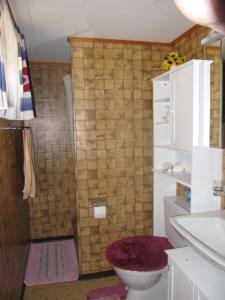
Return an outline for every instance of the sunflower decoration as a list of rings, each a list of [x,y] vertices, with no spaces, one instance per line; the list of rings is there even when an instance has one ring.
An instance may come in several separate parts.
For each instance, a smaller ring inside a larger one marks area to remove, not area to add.
[[[163,68],[164,70],[168,70],[172,67],[170,66],[178,66],[187,61],[187,56],[185,55],[181,55],[177,52],[173,52],[175,51],[171,52],[167,55],[165,57],[163,64]]]

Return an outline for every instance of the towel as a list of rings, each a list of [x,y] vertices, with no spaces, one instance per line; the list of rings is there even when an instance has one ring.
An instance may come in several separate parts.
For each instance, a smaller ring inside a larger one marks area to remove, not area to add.
[[[24,184],[23,195],[23,199],[27,199],[29,197],[34,198],[36,195],[36,178],[35,173],[34,152],[34,148],[32,135],[30,129],[25,128],[23,131],[23,138],[24,158]]]

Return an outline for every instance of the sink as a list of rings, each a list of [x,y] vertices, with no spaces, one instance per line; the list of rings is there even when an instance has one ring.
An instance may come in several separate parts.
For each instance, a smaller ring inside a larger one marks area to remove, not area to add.
[[[178,224],[179,224],[187,231],[193,236],[206,246],[214,251],[218,254],[225,257],[225,219],[224,219],[217,217],[197,217],[193,218],[181,218],[177,220]]]
[[[170,219],[171,224],[186,241],[189,245],[197,250],[203,255],[207,258],[214,262],[225,269],[225,209],[220,211],[208,212],[174,217]]]

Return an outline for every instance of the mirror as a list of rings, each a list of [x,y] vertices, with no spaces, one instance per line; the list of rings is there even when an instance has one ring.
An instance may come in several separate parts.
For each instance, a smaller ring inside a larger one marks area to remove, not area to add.
[[[221,142],[220,144],[222,148],[225,148],[225,38],[224,36],[221,40],[221,57],[222,61],[221,70],[221,132],[220,134],[221,138]]]
[[[213,49],[218,48],[217,55],[215,65],[217,62],[217,76],[212,77],[211,92],[212,99],[211,108],[211,146],[216,147],[225,148],[225,38],[220,34],[216,32],[211,31],[208,36],[204,38],[201,42],[205,47],[205,54],[206,52],[205,58],[210,60],[210,55],[208,55]]]
[[[225,8],[225,0],[191,0],[187,1],[183,0],[174,0],[175,3],[179,10],[189,19],[198,24],[212,28],[212,29],[208,36],[201,41],[201,45],[204,45],[206,49],[209,45],[214,47],[216,42],[221,51],[219,56],[221,57],[220,62],[216,61],[219,66],[220,70],[219,75],[220,78],[218,78],[218,71],[216,76],[212,79],[211,84],[212,97],[211,106],[211,134],[210,138],[211,142],[211,146],[220,147],[225,148],[225,16],[224,12]],[[206,50],[204,59],[209,59],[207,56],[207,48]]]

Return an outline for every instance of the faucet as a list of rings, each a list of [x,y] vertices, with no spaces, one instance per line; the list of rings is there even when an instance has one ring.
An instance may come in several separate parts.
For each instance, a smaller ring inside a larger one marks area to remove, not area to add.
[[[213,195],[216,196],[225,196],[225,182],[223,181],[216,180],[214,181],[213,182]]]

